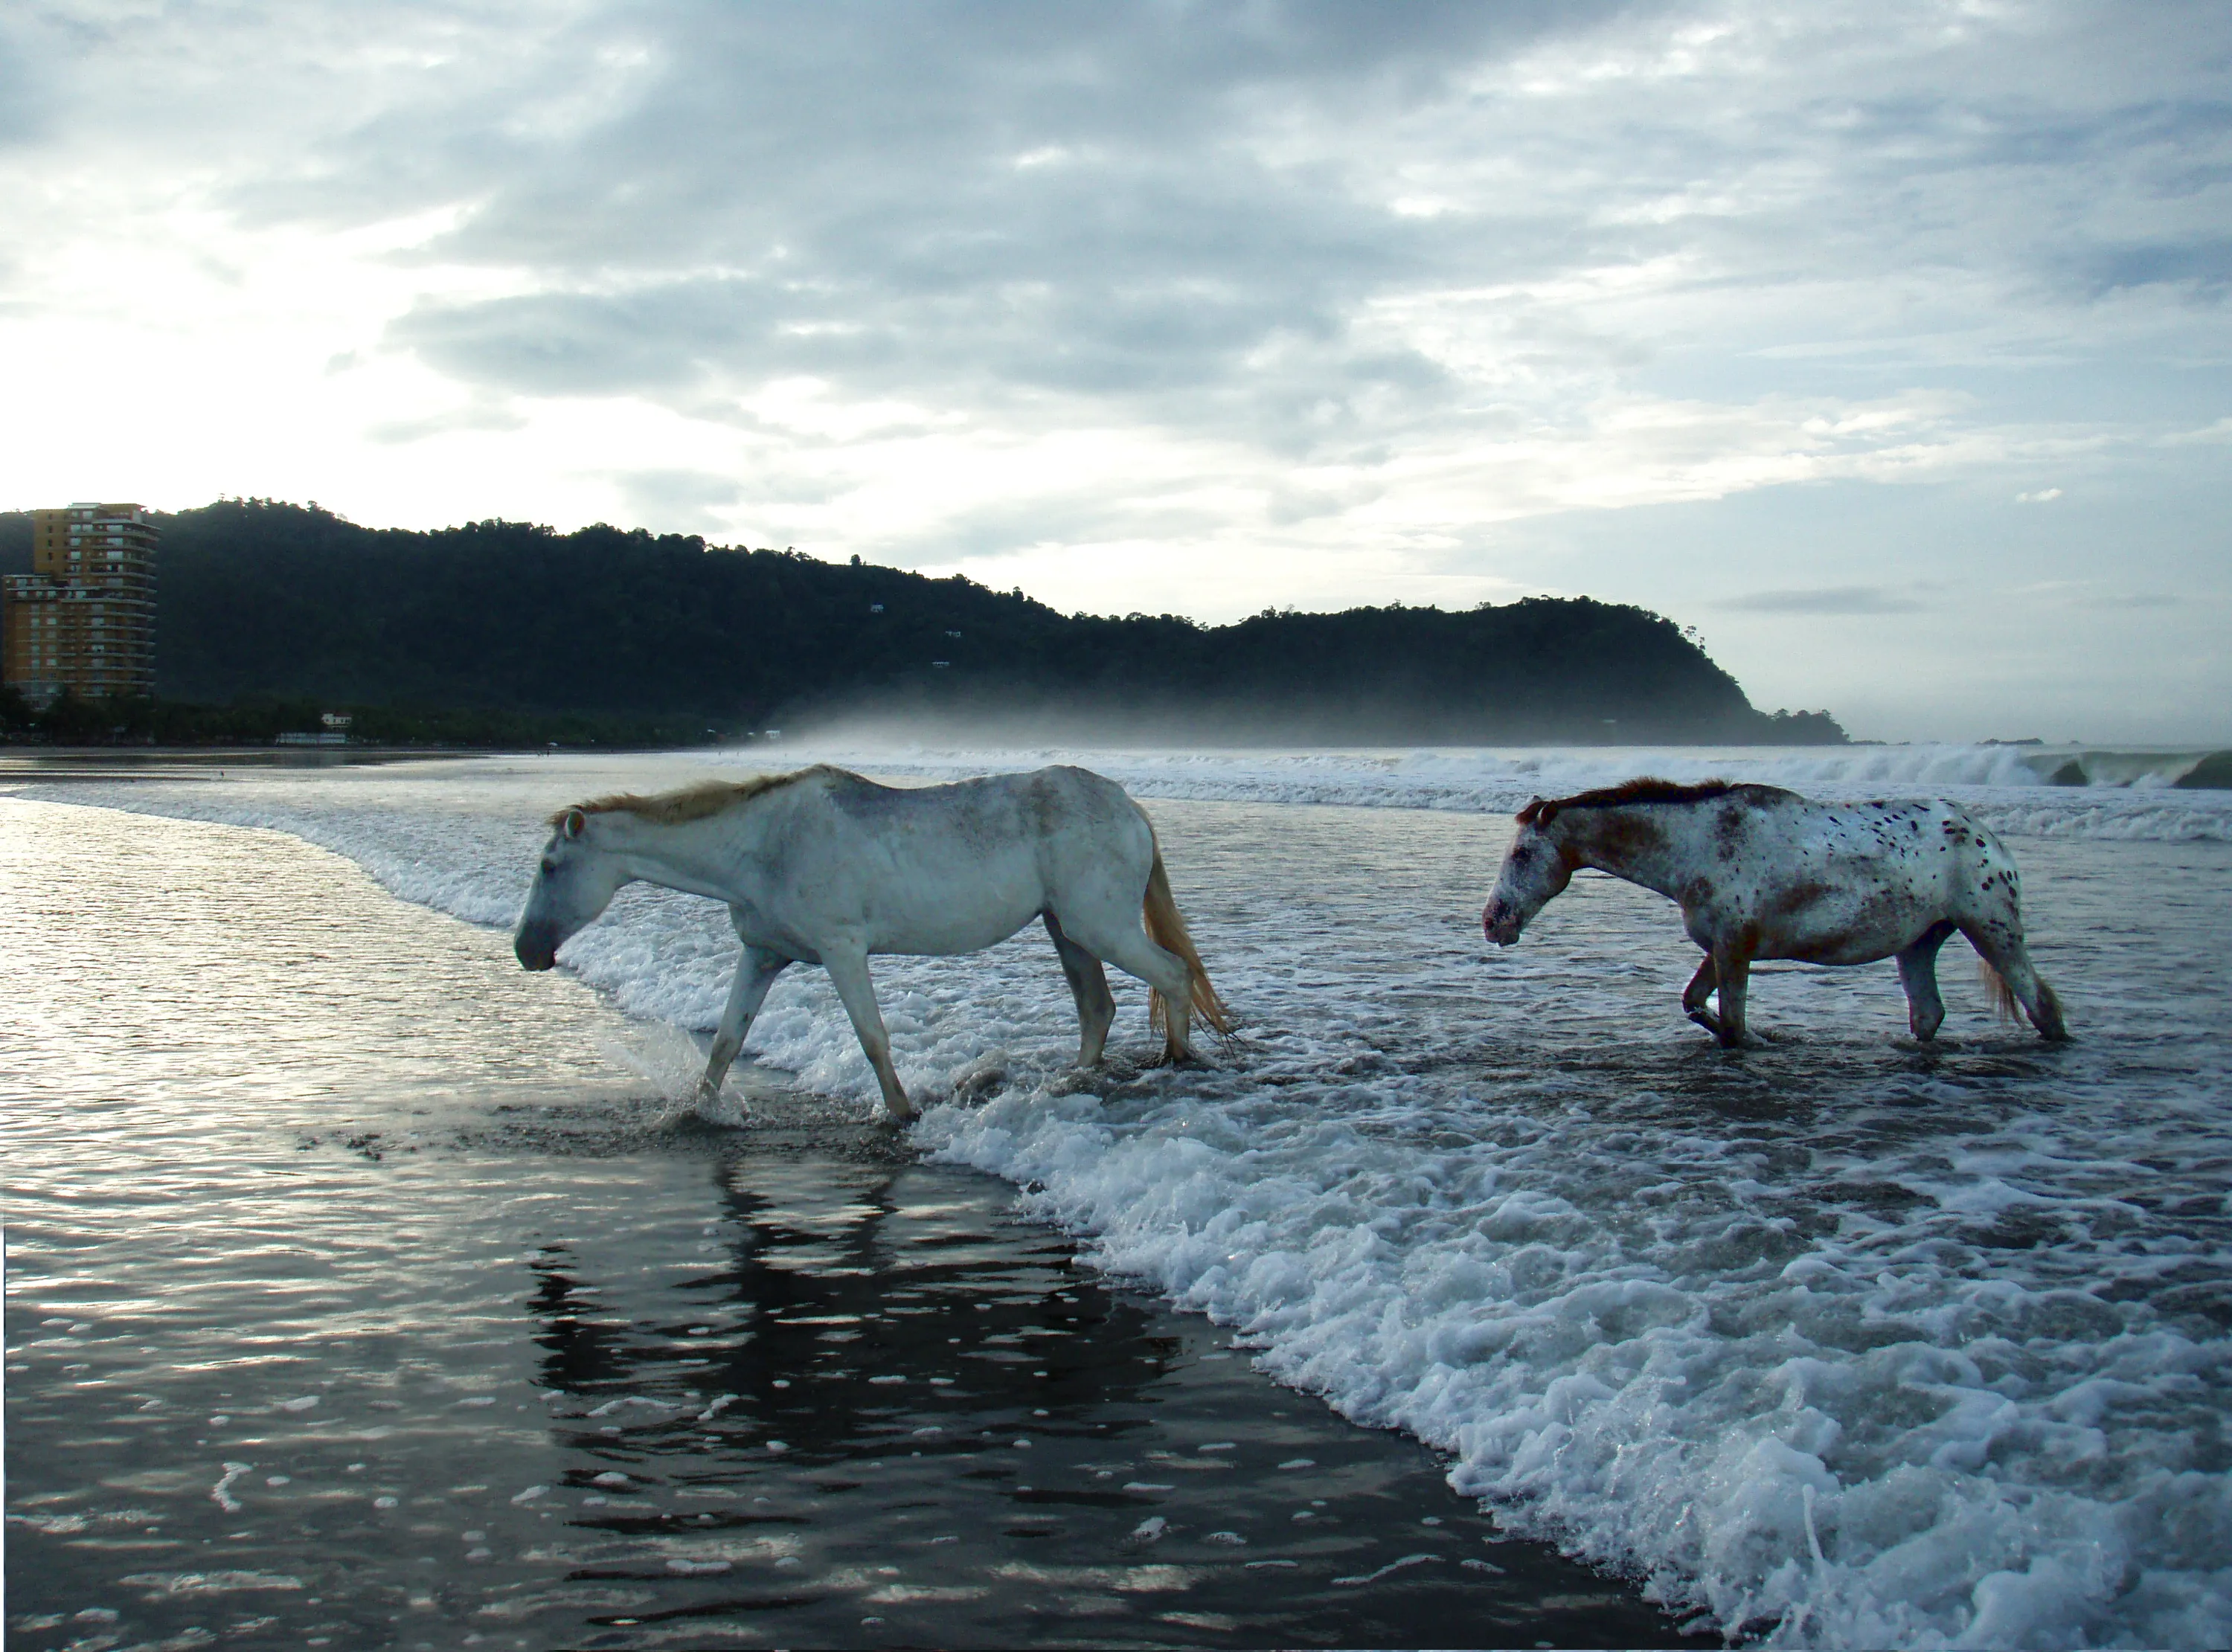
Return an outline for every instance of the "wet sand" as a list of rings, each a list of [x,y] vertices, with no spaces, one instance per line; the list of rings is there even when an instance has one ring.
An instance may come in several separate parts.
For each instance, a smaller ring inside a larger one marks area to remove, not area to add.
[[[997,1645],[1671,1645],[1676,1627],[1630,1589],[1531,1543],[1507,1541],[1415,1441],[1350,1424],[1257,1374],[1228,1335],[1081,1268],[1066,1237],[1013,1218],[1014,1189],[969,1170],[918,1163],[891,1136],[760,1073],[748,1131],[679,1124],[624,1059],[633,1029],[586,990],[520,975],[501,938],[393,902],[341,860],[272,834],[0,801],[0,988],[17,1014],[9,1062],[8,1614],[10,1647]]]

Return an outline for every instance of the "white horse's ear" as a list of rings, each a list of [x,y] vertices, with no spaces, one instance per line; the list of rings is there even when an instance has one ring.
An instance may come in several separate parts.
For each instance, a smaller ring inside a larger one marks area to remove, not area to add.
[[[568,840],[578,839],[586,828],[586,814],[581,808],[568,810],[564,817],[561,828],[564,835]]]

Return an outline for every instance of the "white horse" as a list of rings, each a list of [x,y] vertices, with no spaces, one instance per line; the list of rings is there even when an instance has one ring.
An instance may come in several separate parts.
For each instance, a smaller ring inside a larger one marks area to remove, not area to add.
[[[2058,999],[2033,968],[2024,944],[2015,862],[1993,834],[1958,807],[1943,801],[1834,805],[1814,802],[1778,787],[1712,781],[1693,787],[1642,778],[1617,787],[1527,805],[1483,917],[1489,940],[1514,945],[1525,924],[1586,865],[1662,893],[1680,904],[1688,934],[1707,954],[1682,995],[1687,1014],[1729,1046],[1746,1041],[1745,996],[1749,963],[1762,957],[1848,966],[1896,956],[1916,1038],[1931,1040],[1944,1017],[1934,973],[1938,949],[1957,930],[1976,948],[2003,1014],[2019,1007],[2046,1040],[2067,1037]],[[1717,994],[1717,1014],[1705,1006]]]
[[[875,1071],[890,1118],[901,1122],[915,1113],[893,1066],[866,960],[877,954],[952,956],[978,951],[1009,937],[1035,917],[1043,920],[1074,997],[1080,1024],[1080,1065],[1098,1064],[1115,1009],[1102,965],[1112,962],[1151,987],[1151,1020],[1164,1026],[1169,1059],[1190,1059],[1192,1012],[1222,1033],[1231,1026],[1174,903],[1152,823],[1116,783],[1078,768],[1055,768],[920,788],[890,788],[840,769],[819,766],[740,783],[713,782],[651,797],[613,795],[558,811],[516,936],[516,955],[528,970],[548,970],[560,945],[600,915],[620,887],[639,879],[725,902],[743,948],[701,1085],[700,1098],[716,1094],[775,978],[794,961],[824,966]]]

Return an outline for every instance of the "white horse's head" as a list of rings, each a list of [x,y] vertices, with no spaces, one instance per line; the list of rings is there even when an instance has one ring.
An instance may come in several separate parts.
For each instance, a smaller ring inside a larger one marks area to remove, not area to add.
[[[515,937],[515,952],[523,968],[534,972],[552,969],[556,951],[570,937],[600,916],[620,887],[633,880],[621,870],[619,858],[591,842],[591,816],[576,807],[555,816],[553,835],[546,845]]]
[[[1483,911],[1483,929],[1488,938],[1501,947],[1515,944],[1525,926],[1546,903],[1567,889],[1576,865],[1551,830],[1559,813],[1556,804],[1535,798],[1516,816],[1519,828],[1508,852],[1498,879]]]

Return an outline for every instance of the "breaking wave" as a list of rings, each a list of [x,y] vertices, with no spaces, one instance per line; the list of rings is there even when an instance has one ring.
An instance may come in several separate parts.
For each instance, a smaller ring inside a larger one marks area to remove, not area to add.
[[[1997,831],[2017,836],[2060,836],[2162,841],[2232,839],[2232,790],[2182,790],[2175,784],[2209,755],[2196,750],[2125,753],[1996,746],[1471,748],[1405,749],[1173,751],[1050,748],[1025,751],[939,747],[813,744],[726,753],[727,761],[787,767],[812,760],[933,780],[1063,761],[1106,773],[1139,796],[1511,813],[1533,797],[1566,795],[1648,774],[1682,782],[1716,779],[1771,784],[1833,800],[1924,794],[1950,796],[1972,807]],[[2099,778],[2080,785],[2054,781],[2071,763]]]

